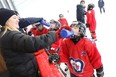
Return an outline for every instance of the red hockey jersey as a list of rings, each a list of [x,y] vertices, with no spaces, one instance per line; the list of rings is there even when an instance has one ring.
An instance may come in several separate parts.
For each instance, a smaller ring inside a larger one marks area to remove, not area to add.
[[[61,39],[57,41],[51,45],[51,50],[49,51],[52,55],[52,53],[56,53],[60,51],[57,51],[59,47],[60,49],[60,45],[63,40],[61,37]]]
[[[36,28],[31,28],[30,30],[35,37],[36,35]]]
[[[87,21],[87,23],[90,27],[89,28],[91,32],[96,30],[96,23],[95,14],[94,10],[88,10],[86,13],[87,19],[86,23]]]
[[[44,27],[45,28],[41,31],[40,32],[37,28],[36,31],[36,36],[43,35],[41,34],[46,34],[50,31],[48,29]]]
[[[76,45],[69,39],[66,39],[62,41],[60,55],[59,53],[61,62],[66,62],[68,64],[70,72],[79,77],[91,77],[94,73],[94,69],[97,69],[101,67],[102,65],[101,59],[101,55],[100,55],[95,43],[96,42],[93,42],[90,40],[86,38],[82,38]]]
[[[62,19],[57,20],[60,22],[61,26],[68,26],[68,23],[66,19],[64,18]]]

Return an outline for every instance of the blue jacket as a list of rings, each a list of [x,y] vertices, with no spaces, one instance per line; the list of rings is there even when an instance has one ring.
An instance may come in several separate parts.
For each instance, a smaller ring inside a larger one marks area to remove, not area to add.
[[[104,1],[103,0],[99,0],[98,2],[98,6],[99,8],[103,8],[104,6]]]
[[[26,18],[20,18],[19,21],[19,27],[22,28],[27,27],[27,26],[41,21],[42,20],[44,19],[42,18],[30,17]]]

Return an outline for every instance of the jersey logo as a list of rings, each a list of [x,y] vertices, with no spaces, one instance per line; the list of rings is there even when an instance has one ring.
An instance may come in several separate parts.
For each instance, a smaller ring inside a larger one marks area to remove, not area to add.
[[[84,62],[82,60],[78,59],[76,60],[72,58],[70,58],[70,62],[74,71],[78,73],[82,73],[83,71],[84,66]]]
[[[84,51],[82,51],[81,56],[85,56],[86,54],[86,52]]]

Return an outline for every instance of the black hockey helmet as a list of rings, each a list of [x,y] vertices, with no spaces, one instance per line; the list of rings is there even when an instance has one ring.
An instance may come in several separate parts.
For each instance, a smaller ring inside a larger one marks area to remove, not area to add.
[[[88,10],[92,9],[96,6],[92,3],[88,4]]]
[[[64,15],[63,14],[59,14],[59,17],[63,17]]]
[[[84,2],[85,4],[85,0],[81,0],[80,3]]]
[[[56,24],[54,29],[56,30],[60,28],[61,24],[57,21],[56,22],[53,18],[51,21],[50,19],[50,23],[55,23]]]

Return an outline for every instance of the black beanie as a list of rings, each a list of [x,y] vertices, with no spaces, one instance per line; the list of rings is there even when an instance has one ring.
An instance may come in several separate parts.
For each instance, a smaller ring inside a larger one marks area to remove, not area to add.
[[[7,9],[3,8],[0,8],[0,24],[1,26],[5,26],[6,21],[13,15],[16,15],[14,11],[12,10]]]

